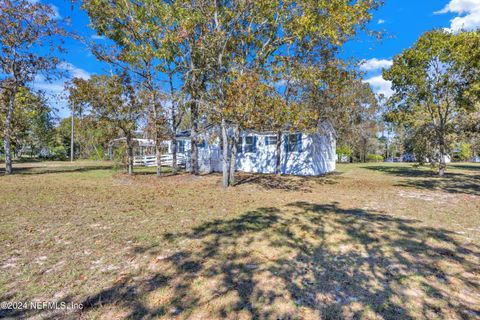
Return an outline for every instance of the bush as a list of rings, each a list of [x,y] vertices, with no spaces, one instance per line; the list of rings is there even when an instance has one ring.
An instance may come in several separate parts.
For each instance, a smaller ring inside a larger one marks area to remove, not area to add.
[[[346,155],[344,156],[350,157],[351,156],[353,152],[352,148],[351,148],[347,145],[344,144],[337,147],[336,152],[339,156],[339,159],[341,155]]]
[[[89,159],[94,160],[106,160],[105,149],[103,146],[99,146],[95,149],[94,149]]]
[[[116,148],[114,149],[113,154],[113,159],[112,159],[114,164],[113,169],[118,170],[123,167],[127,166],[127,148],[125,144],[121,144]]]
[[[61,160],[59,161],[67,160],[68,156],[67,155],[67,151],[65,147],[63,146],[59,146],[51,149],[50,152],[49,158],[53,160]]]
[[[367,157],[367,161],[372,162],[383,162],[384,159],[382,155],[374,154],[368,154]]]
[[[469,160],[471,159],[473,154],[472,152],[471,145],[467,143],[461,143],[460,145],[459,152],[459,156],[460,160],[464,161]]]

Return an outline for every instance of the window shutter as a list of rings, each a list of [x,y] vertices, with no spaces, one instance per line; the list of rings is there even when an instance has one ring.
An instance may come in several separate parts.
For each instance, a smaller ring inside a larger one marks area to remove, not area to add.
[[[297,151],[300,152],[302,151],[302,133],[300,133],[298,134],[297,147]]]
[[[284,150],[287,154],[288,150],[288,135],[284,135]]]
[[[253,140],[252,151],[254,153],[256,153],[257,149],[257,136],[253,136]]]

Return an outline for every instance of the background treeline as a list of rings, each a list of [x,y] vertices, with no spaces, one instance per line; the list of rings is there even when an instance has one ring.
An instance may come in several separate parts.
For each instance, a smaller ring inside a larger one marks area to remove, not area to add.
[[[11,146],[14,157],[21,159],[38,159],[67,160],[70,154],[71,136],[71,117],[60,119],[56,116],[56,110],[52,109],[43,92],[33,92],[22,86],[17,94],[12,122]],[[110,140],[117,137],[117,133],[108,122],[102,122],[88,116],[76,116],[74,130],[75,142],[74,149],[76,158],[101,160],[106,159],[106,152],[105,148]],[[5,115],[3,111],[0,115],[0,146],[3,150],[3,138]]]
[[[415,156],[415,160],[421,163],[427,161],[438,164],[440,175],[444,175],[447,157],[467,160],[478,151],[478,140],[480,129],[480,30],[453,33],[442,30],[435,30],[424,33],[413,46],[395,57],[391,68],[383,71],[384,78],[392,82],[393,95],[388,101],[384,119],[393,125],[397,132],[396,138],[405,151]]]

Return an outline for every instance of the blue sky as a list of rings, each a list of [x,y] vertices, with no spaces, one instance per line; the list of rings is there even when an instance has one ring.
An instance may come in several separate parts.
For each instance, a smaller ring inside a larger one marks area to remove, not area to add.
[[[375,93],[391,94],[390,84],[381,77],[381,69],[389,66],[393,57],[412,45],[423,32],[436,28],[442,28],[449,29],[454,32],[460,29],[472,29],[480,26],[480,0],[385,0],[385,5],[375,12],[369,28],[375,30],[381,30],[385,32],[385,37],[379,41],[363,34],[345,45],[343,56],[347,57],[354,57],[365,61],[362,68],[366,73],[364,81],[370,83]],[[67,54],[63,57],[66,62],[61,66],[70,72],[71,76],[87,78],[92,74],[108,72],[108,66],[99,62],[89,52],[85,45],[78,41],[70,39],[66,43]],[[76,6],[72,6],[69,0],[30,0],[44,2],[53,6],[58,19],[71,18],[70,28],[89,41],[106,41],[96,35],[95,31],[90,28],[88,16]],[[35,88],[45,90],[50,96],[57,96],[62,93],[64,82],[68,79],[62,79],[49,84],[40,77],[34,83]],[[59,117],[68,117],[68,110],[64,101],[56,102]],[[51,102],[59,100],[51,98]]]

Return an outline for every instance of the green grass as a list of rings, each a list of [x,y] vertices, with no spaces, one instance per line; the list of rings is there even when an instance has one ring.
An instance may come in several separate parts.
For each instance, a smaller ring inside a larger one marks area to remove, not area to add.
[[[37,310],[0,311],[0,317],[39,317],[99,319],[148,318],[171,319],[309,319],[353,318],[376,319],[477,319],[480,315],[480,167],[476,164],[452,164],[442,179],[427,167],[414,168],[411,164],[393,163],[339,165],[337,173],[317,178],[282,177],[239,174],[239,186],[225,190],[220,185],[221,175],[215,174],[197,177],[184,174],[156,179],[153,168],[144,169],[132,178],[112,169],[109,162],[80,162],[17,163],[16,176],[0,176],[0,301],[70,301],[84,304],[82,312]]]

